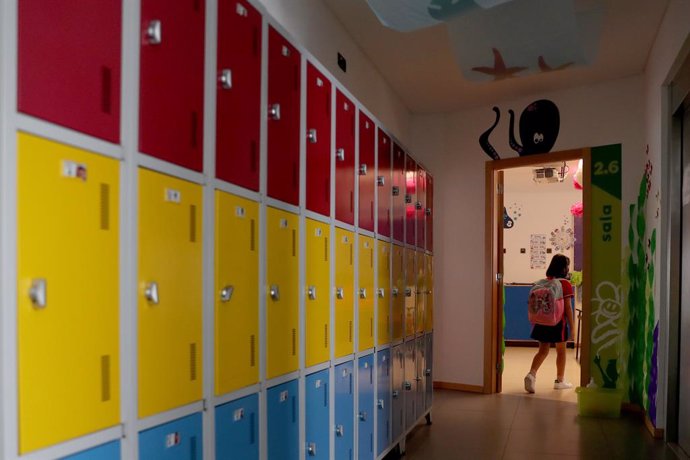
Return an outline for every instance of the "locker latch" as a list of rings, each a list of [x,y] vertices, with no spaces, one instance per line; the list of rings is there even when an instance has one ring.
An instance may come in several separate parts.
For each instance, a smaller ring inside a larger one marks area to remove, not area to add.
[[[406,288],[405,291],[405,295],[406,297],[410,297],[412,296],[412,292],[411,288]]]
[[[314,286],[309,286],[307,292],[308,292],[308,296],[310,300],[316,300],[316,287]]]
[[[384,400],[382,399],[378,399],[378,401],[377,405],[379,409],[384,409]]]
[[[159,304],[159,295],[158,286],[156,282],[151,282],[146,285],[144,293],[145,297],[149,303],[156,305]]]
[[[405,203],[409,204],[412,203],[412,199],[411,195],[407,194],[405,196]]]
[[[360,288],[360,298],[362,299],[366,299],[366,288]]]
[[[405,381],[403,385],[403,386],[406,391],[410,391],[412,389],[412,385],[411,382]]]
[[[367,173],[367,164],[361,164],[359,170],[359,175],[366,175]]]
[[[399,196],[400,192],[399,186],[393,186],[392,189],[392,195],[395,196]]]
[[[345,159],[345,149],[343,148],[338,148],[336,151],[336,159],[339,161],[344,161]]]
[[[385,289],[383,288],[378,288],[377,293],[378,291],[378,297],[380,298],[384,298],[385,294]]]
[[[336,288],[336,295],[338,299],[344,299],[344,289],[342,288]]]
[[[366,421],[367,419],[367,413],[363,411],[359,412],[359,420],[362,421]]]
[[[378,176],[377,179],[377,185],[380,186],[384,186],[385,184],[385,177],[383,176]]]
[[[47,280],[43,278],[33,279],[28,293],[30,299],[32,302],[34,307],[38,309],[42,309],[46,307],[47,301]]]
[[[269,118],[276,121],[281,119],[281,109],[280,104],[270,104],[268,112]]]
[[[151,20],[148,24],[145,32],[146,44],[152,45],[156,45],[162,43],[162,25],[160,20]]]
[[[234,291],[234,287],[231,285],[227,285],[221,290],[220,294],[220,298],[221,302],[228,302],[230,301]]]
[[[342,425],[336,425],[335,430],[336,436],[341,437],[345,436],[344,435],[344,426]]]
[[[315,129],[309,129],[308,132],[308,141],[313,144],[313,143],[317,143],[317,130]]]
[[[428,368],[428,369],[425,370],[425,376],[431,376],[432,370]]]
[[[415,207],[417,210],[421,210],[423,206],[422,207],[422,203],[418,201],[418,202],[415,203]]]
[[[307,452],[309,456],[316,456],[316,444],[314,443],[308,443],[307,446]]]
[[[231,69],[222,69],[219,75],[218,80],[222,89],[231,89],[232,87],[232,73]]]
[[[271,299],[275,301],[279,301],[280,299],[279,286],[277,285],[271,285],[269,292]]]
[[[393,297],[397,297],[399,293],[399,289],[397,288],[393,288],[391,292],[391,293]]]

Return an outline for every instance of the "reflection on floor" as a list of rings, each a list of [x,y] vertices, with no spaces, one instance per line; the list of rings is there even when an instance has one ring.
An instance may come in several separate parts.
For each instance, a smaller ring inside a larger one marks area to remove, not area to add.
[[[555,371],[555,349],[540,371],[535,395],[524,393],[523,380],[536,349],[520,349],[514,354],[512,347],[508,352],[506,371],[504,375],[504,394],[487,395],[441,390],[435,390],[431,426],[419,424],[407,438],[405,460],[461,459],[486,460],[501,459],[505,460],[622,459],[677,459],[663,441],[652,439],[641,421],[625,414],[617,419],[584,418],[578,416],[574,390],[552,390]],[[579,368],[573,355],[568,360],[566,367],[568,377],[577,387]]]

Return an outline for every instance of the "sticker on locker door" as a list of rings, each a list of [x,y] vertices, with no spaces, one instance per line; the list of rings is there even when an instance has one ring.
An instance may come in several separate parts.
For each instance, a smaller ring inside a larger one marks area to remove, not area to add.
[[[83,164],[72,161],[66,160],[62,160],[62,176],[69,178],[77,178],[86,181],[87,177],[87,165]]]

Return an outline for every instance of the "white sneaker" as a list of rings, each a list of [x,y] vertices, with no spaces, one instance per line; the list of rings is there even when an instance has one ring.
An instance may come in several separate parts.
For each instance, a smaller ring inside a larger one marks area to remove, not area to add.
[[[524,381],[524,386],[525,390],[529,393],[535,393],[535,387],[536,377],[530,373],[529,373],[525,376]]]
[[[555,380],[554,383],[554,389],[558,390],[565,389],[570,389],[573,387],[572,383],[567,382],[565,381],[561,381]]]

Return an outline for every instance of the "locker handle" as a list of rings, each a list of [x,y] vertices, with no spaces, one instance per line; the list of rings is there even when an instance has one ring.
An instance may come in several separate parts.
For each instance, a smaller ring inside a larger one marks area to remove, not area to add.
[[[336,288],[336,295],[338,299],[344,299],[344,289],[339,287],[340,288]]]
[[[412,292],[411,288],[406,288],[405,291],[405,295],[406,297],[410,297],[412,296]]]
[[[363,411],[360,411],[359,414],[359,420],[362,421],[366,421],[367,419],[367,412]]]
[[[362,164],[361,166],[360,164],[359,175],[366,175],[367,173],[367,164]]]
[[[410,391],[412,389],[412,385],[411,382],[405,381],[403,385],[403,386],[406,391]]]
[[[231,300],[234,290],[234,286],[230,285],[226,285],[220,292],[220,298],[221,302],[228,302]]]
[[[344,426],[342,425],[336,425],[335,430],[336,436],[339,437],[343,437],[344,435]]]
[[[151,282],[146,285],[144,293],[145,297],[147,301],[154,305],[158,305],[160,300],[159,295],[158,284],[155,282]]]
[[[232,88],[232,73],[231,69],[222,69],[219,75],[218,80],[222,89],[227,90]]]
[[[431,376],[432,370],[429,368],[428,367],[425,371],[425,376]]]
[[[307,290],[308,296],[310,300],[316,300],[316,287],[314,286],[309,286]]]
[[[366,299],[366,288],[360,288],[360,298],[362,299]]]
[[[391,293],[393,297],[397,297],[399,293],[399,289],[397,288],[393,288]]]
[[[399,196],[400,192],[399,186],[393,186],[392,189],[392,195],[395,196]]]
[[[345,149],[343,148],[338,148],[336,151],[336,159],[339,161],[345,161]]]
[[[392,393],[392,397],[395,399],[397,399],[399,396],[399,392],[398,390],[394,390]]]
[[[380,298],[384,298],[385,296],[385,290],[384,288],[380,288],[376,291],[378,292],[378,297]]]
[[[280,301],[280,297],[279,286],[277,285],[271,285],[269,291],[270,296],[272,300],[276,301]]]
[[[145,33],[146,43],[150,45],[154,45],[161,44],[162,40],[162,25],[160,20],[150,20],[147,26]]]
[[[383,399],[379,399],[377,405],[379,409],[384,409],[384,401]]]
[[[426,216],[431,216],[432,212],[431,208],[426,208],[425,212]]]
[[[418,210],[421,210],[422,208],[423,207],[421,202],[417,201],[415,204],[415,208]]]
[[[316,456],[316,443],[308,443],[307,446],[307,451],[309,456]]]
[[[313,144],[316,143],[317,143],[317,130],[315,129],[309,129],[308,131],[308,135],[307,137],[309,142]]]
[[[385,184],[385,177],[383,176],[378,176],[377,179],[377,185],[380,186],[384,186]]]
[[[33,279],[28,292],[29,297],[32,302],[34,307],[38,309],[42,309],[46,307],[47,301],[47,282],[45,278]]]
[[[281,119],[281,109],[280,104],[273,104],[269,106],[268,115],[269,113],[269,118],[276,121]]]

